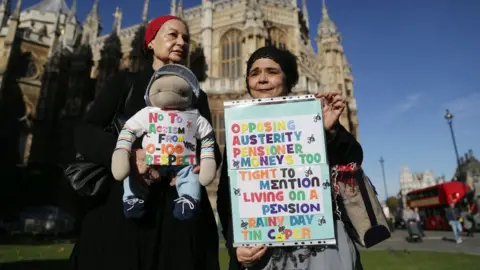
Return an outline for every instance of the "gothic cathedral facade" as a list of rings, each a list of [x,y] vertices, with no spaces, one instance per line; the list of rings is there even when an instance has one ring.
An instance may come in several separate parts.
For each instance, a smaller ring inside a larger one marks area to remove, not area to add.
[[[98,11],[100,3],[96,0],[89,14],[82,23],[76,19],[77,1],[73,0],[72,6],[68,7],[64,0],[42,0],[34,6],[23,9],[19,0],[12,11],[11,0],[1,0],[0,9],[0,106],[7,104],[10,112],[16,112],[10,119],[11,127],[16,127],[20,131],[16,135],[19,141],[11,150],[18,154],[17,163],[58,162],[72,154],[72,125],[79,120],[110,77],[120,70],[138,71],[146,65],[140,52],[143,42],[143,33],[147,24],[149,0],[145,0],[140,24],[122,28],[122,10],[117,7],[111,33],[100,36],[102,28]],[[359,139],[356,99],[354,95],[352,70],[342,47],[340,34],[329,15],[324,0],[322,10],[322,19],[317,28],[315,40],[317,48],[315,53],[310,35],[309,11],[305,0],[299,6],[296,0],[199,0],[199,5],[187,9],[183,8],[182,0],[171,0],[170,13],[184,19],[188,23],[191,36],[189,66],[197,74],[203,89],[208,95],[214,123],[221,150],[224,146],[223,100],[243,99],[247,95],[244,78],[247,59],[254,50],[268,44],[289,50],[298,57],[300,78],[293,94],[315,93],[326,90],[340,89],[347,100],[347,108],[341,118],[341,123]]]

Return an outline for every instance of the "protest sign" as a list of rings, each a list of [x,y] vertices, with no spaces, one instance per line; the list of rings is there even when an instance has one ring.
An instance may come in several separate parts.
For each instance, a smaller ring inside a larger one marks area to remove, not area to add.
[[[197,123],[198,113],[186,111],[164,111],[158,108],[152,108],[148,114],[148,129],[143,142],[146,152],[146,165],[177,165],[181,166],[192,165],[196,165],[197,161],[196,156],[196,147],[197,141],[195,137],[197,129]]]
[[[234,246],[245,246],[261,244],[272,246],[335,244],[329,167],[327,163],[321,104],[313,95],[225,102],[225,127],[226,131],[227,159],[229,177],[234,237]]]

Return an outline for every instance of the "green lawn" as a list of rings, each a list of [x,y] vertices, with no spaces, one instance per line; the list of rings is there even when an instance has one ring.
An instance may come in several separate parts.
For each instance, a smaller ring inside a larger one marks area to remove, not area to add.
[[[424,252],[406,252],[400,251],[392,253],[385,251],[366,251],[361,253],[364,269],[369,270],[446,270],[455,269],[470,270],[479,269],[480,261],[480,256],[450,253]],[[66,261],[72,249],[72,245],[64,244],[66,245],[59,244],[55,245],[34,245],[30,246],[0,245],[0,269],[4,270],[15,269],[57,270],[65,269]],[[220,249],[220,262],[223,269],[227,269],[228,255],[225,249]]]

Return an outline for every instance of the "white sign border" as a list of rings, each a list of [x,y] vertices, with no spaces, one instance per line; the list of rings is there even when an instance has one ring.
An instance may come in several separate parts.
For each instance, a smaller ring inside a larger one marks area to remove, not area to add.
[[[311,101],[316,100],[318,99],[314,96],[316,95],[308,95],[290,96],[280,97],[268,98],[258,99],[236,100],[228,101],[224,101],[224,107],[226,108],[237,107],[242,107],[256,105],[271,105],[276,104],[289,103],[303,101]]]

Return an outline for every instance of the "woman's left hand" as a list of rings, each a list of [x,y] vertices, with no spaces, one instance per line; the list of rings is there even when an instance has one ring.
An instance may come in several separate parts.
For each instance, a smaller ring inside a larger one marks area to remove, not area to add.
[[[194,174],[198,174],[200,171],[200,165],[196,165],[192,170],[192,171]],[[174,176],[176,177],[173,177],[170,183],[171,186],[175,186],[176,182],[176,178],[178,177]]]
[[[324,125],[325,130],[330,131],[337,121],[339,120],[340,116],[345,108],[345,99],[342,95],[340,91],[325,91],[327,92],[318,93],[314,96],[319,99],[322,104],[323,119]]]

